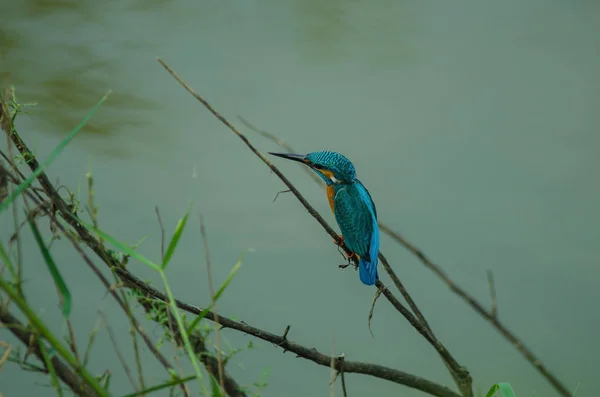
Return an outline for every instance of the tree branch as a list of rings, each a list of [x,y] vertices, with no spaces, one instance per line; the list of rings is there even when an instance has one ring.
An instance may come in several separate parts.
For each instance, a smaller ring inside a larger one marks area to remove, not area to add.
[[[242,332],[271,343],[281,348],[285,351],[290,351],[301,357],[326,367],[330,366],[332,357],[319,352],[315,349],[303,346],[289,340],[286,332],[285,336],[277,335],[252,326],[244,322],[238,322],[215,312],[209,311],[204,318],[218,323],[224,328],[228,328]],[[445,387],[420,377],[401,371],[375,364],[352,361],[344,361],[343,370],[347,373],[357,373],[369,375],[413,388],[440,397],[458,397],[457,393]],[[114,270],[123,281],[126,287],[138,289],[142,294],[167,303],[168,297],[156,289],[148,285],[125,269],[119,268]],[[176,304],[180,309],[193,314],[199,315],[204,309],[176,299]],[[335,370],[341,370],[338,363]]]

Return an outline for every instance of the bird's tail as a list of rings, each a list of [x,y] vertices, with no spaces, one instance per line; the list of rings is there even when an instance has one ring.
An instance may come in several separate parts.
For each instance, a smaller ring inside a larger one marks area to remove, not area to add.
[[[375,261],[370,262],[361,257],[359,261],[359,277],[362,283],[369,286],[375,284],[378,278],[377,263],[377,257],[375,257]]]

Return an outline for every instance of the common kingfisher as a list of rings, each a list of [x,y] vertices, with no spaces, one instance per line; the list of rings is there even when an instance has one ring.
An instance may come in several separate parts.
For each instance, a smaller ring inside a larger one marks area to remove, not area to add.
[[[375,205],[368,191],[356,177],[355,169],[351,161],[341,154],[330,151],[316,151],[305,155],[269,152],[269,154],[286,159],[303,163],[312,169],[327,184],[327,195],[330,206],[342,234],[342,239],[349,251],[359,258],[359,277],[364,285],[374,285],[378,278],[377,270],[379,246],[379,232]]]

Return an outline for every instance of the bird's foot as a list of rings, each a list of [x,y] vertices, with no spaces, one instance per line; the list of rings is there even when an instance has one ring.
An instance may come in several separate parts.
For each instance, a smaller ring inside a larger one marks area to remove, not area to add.
[[[358,256],[354,253],[352,253],[348,254],[344,252],[343,254],[345,255],[347,261],[348,262],[344,264],[340,264],[339,267],[340,268],[344,269],[351,265],[353,265],[355,260],[358,260]]]
[[[335,244],[340,247],[342,247],[344,244],[344,239],[342,235],[339,235],[337,239],[334,239],[334,244]]]

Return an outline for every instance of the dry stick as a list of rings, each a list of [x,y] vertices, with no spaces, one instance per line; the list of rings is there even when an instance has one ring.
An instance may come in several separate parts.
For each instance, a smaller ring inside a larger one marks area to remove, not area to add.
[[[252,145],[245,135],[241,133],[226,119],[221,115],[206,101],[189,86],[161,59],[157,57],[157,60],[182,86],[245,143],[251,151],[263,161],[284,183],[292,192],[305,208],[319,223],[334,240],[341,243],[340,237],[335,232],[310,204],[306,200],[289,180],[264,156]],[[460,366],[450,354],[428,329],[426,325],[415,318],[412,313],[403,307],[387,288],[384,294],[386,297],[407,319],[423,336],[427,335],[426,338],[446,360],[451,367],[450,370],[460,378],[461,382],[469,383],[469,388],[471,383],[469,374],[465,367]],[[347,255],[351,253],[345,245],[341,244]],[[381,282],[377,283],[378,288],[385,288]],[[409,295],[402,286],[401,291]],[[409,303],[415,304],[409,296]],[[401,306],[404,310],[399,310]],[[394,303],[391,299],[395,299]],[[354,260],[356,264],[356,258]]]
[[[498,320],[497,313],[497,305],[495,288],[491,271],[488,274],[488,281],[490,285],[490,293],[492,302],[490,311],[485,310],[479,302],[453,281],[449,277],[438,265],[429,260],[421,250],[402,236],[380,221],[379,224],[380,230],[392,238],[420,260],[424,265],[432,271],[456,294],[460,297],[485,319],[491,323],[525,358],[529,362],[556,388],[559,393],[566,397],[571,395],[567,388],[562,384],[520,340]],[[282,139],[269,132],[256,127],[240,116],[238,118],[246,127],[272,141],[291,152],[296,152],[291,146]],[[307,170],[308,175],[316,182],[322,185],[322,181],[311,171]],[[384,267],[387,265],[382,261]],[[390,276],[393,274],[389,272]]]
[[[200,231],[203,242],[205,253],[209,291],[211,298],[211,302],[216,311],[217,309],[215,301],[215,295],[212,280],[212,273],[211,268],[210,253],[203,218],[204,217],[200,216]],[[225,390],[223,376],[224,369],[223,368],[223,364],[221,348],[221,338],[219,326],[217,316],[215,324],[215,328],[217,348],[218,372],[219,382],[222,390]]]
[[[37,342],[39,336],[27,331],[27,326],[23,324],[15,317],[10,313],[5,305],[0,305],[0,325],[9,329],[11,333],[17,337],[23,344],[30,347],[29,348],[43,364],[44,359]],[[58,357],[55,354],[50,360],[55,370],[57,376],[72,390],[75,395],[82,397],[97,397],[96,392],[83,379]]]
[[[570,397],[571,393],[562,382],[543,365],[540,359],[533,354],[534,353],[500,321],[493,311],[488,311],[472,296],[459,286],[436,264],[431,261],[422,251],[399,234],[390,229],[386,226],[380,224],[380,228],[387,234],[413,254],[428,268],[432,271],[456,294],[464,300],[480,315],[489,322],[520,352],[554,387],[563,397]]]
[[[104,312],[99,311],[100,316],[102,317],[110,339],[116,354],[120,362],[122,367],[135,391],[140,392],[136,384],[128,365],[127,364],[124,357],[121,352],[118,346],[116,338],[114,332],[108,323],[108,320]]]
[[[358,373],[372,376],[406,386],[440,397],[460,397],[457,393],[444,386],[435,383],[423,378],[398,370],[379,365],[355,361],[344,361],[344,373]],[[314,348],[305,347],[289,340],[287,335],[277,335],[252,326],[245,322],[239,322],[209,310],[205,318],[215,322],[218,315],[220,325],[224,328],[234,329],[271,343],[281,348],[285,351],[290,351],[303,358],[307,359],[325,367],[330,367],[331,357],[318,351]],[[158,290],[148,285],[125,269],[119,268],[114,269],[129,289],[133,288],[148,296],[164,302],[168,302],[168,297]],[[181,309],[192,314],[199,315],[203,309],[176,299],[175,304]],[[336,370],[341,370],[340,366],[336,362]]]

